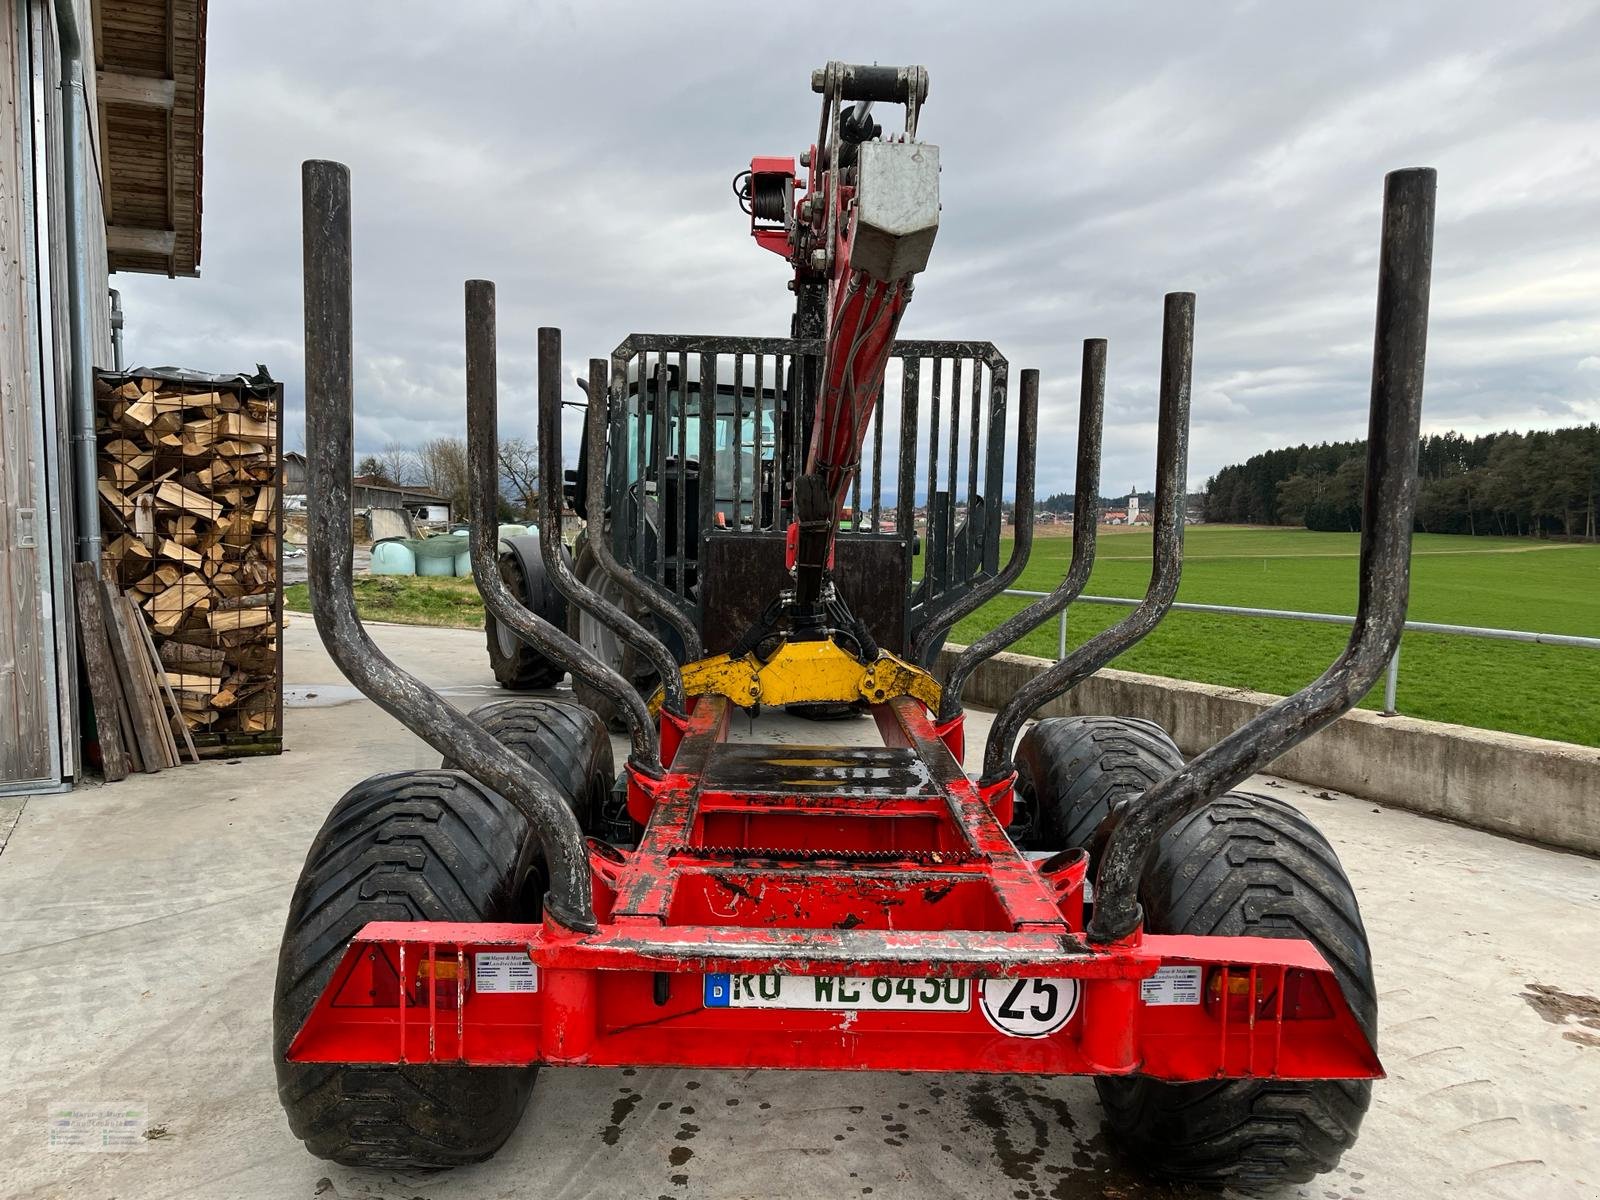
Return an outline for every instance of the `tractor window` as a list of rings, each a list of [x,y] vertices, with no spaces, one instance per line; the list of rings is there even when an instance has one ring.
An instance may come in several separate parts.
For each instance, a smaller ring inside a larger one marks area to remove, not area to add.
[[[715,463],[715,500],[718,506],[728,506],[734,502],[735,446],[737,433],[739,468],[739,500],[747,516],[754,511],[761,475],[761,463],[770,460],[775,449],[776,395],[764,393],[758,415],[754,390],[746,389],[737,423],[734,414],[734,396],[731,389],[719,389],[713,436]],[[675,388],[667,393],[668,420],[666,455],[675,460],[681,435],[692,463],[700,460],[701,406],[698,390],[690,389],[686,411],[680,390]],[[651,395],[643,416],[647,484],[657,484],[661,474],[655,425],[657,404]],[[636,393],[629,397],[630,417],[625,449],[626,474],[630,483],[640,477],[639,403]]]

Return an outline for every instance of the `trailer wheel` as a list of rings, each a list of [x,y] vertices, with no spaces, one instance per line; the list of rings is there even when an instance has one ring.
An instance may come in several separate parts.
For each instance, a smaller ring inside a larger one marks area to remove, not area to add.
[[[468,717],[529,763],[555,788],[573,811],[586,833],[599,833],[604,804],[616,776],[610,737],[598,715],[580,703],[534,698],[494,700],[473,710]],[[457,766],[447,758],[442,765],[446,770]]]
[[[537,1068],[494,1068],[428,1065],[385,1067],[289,1063],[284,1053],[337,966],[351,937],[369,921],[539,921],[543,886],[538,868],[539,845],[525,819],[511,804],[459,772],[438,770],[378,775],[356,785],[337,802],[313,843],[292,897],[278,964],[274,1008],[274,1053],[279,1096],[292,1130],[313,1154],[351,1166],[441,1168],[481,1161],[494,1154],[515,1129],[530,1095]]]
[[[592,654],[627,678],[644,697],[652,694],[657,684],[657,676],[643,656],[596,617],[574,602],[568,606],[569,635]],[[648,628],[651,620],[639,604],[603,568],[586,546],[578,550],[573,572],[578,580]],[[572,682],[574,697],[582,704],[597,713],[609,729],[622,731],[627,726],[622,711],[606,696],[574,676]]]
[[[1063,717],[1037,721],[1022,738],[1014,758],[1018,773],[1014,817],[1008,831],[1020,849],[1086,848],[1109,808],[1130,794],[1137,795],[1186,761],[1177,746],[1159,724],[1138,718],[1109,716]]]
[[[525,536],[503,540],[499,560],[501,576],[510,591],[524,605],[559,629],[566,628],[567,614],[565,599],[546,578],[536,531]],[[485,612],[486,641],[492,670],[499,686],[515,692],[554,687],[566,675],[566,668],[552,661],[521,641],[514,632]]]
[[[1291,805],[1270,797],[1231,792],[1178,824],[1164,836],[1140,889],[1148,930],[1161,933],[1306,938],[1316,945],[1334,970],[1346,998],[1369,1039],[1375,1034],[1377,1002],[1367,939],[1354,893],[1331,847],[1311,823]],[[1371,1082],[1242,1080],[1175,1084],[1137,1077],[1096,1077],[1109,1133],[1134,1161],[1163,1178],[1252,1188],[1304,1182],[1333,1168],[1355,1139],[1371,1098]]]

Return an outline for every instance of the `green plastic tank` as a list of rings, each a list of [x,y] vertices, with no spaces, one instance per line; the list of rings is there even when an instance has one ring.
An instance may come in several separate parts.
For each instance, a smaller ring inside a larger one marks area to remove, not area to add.
[[[418,540],[412,543],[416,559],[416,575],[424,577],[448,577],[456,574],[456,559],[462,545],[454,536],[442,535]]]
[[[387,538],[374,543],[371,550],[369,573],[373,575],[393,575],[410,576],[416,574],[417,566],[415,553],[407,543],[408,539],[396,538]]]

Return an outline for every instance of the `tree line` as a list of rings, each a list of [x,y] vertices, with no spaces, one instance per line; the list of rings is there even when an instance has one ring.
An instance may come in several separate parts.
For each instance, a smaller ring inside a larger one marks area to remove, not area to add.
[[[365,455],[356,465],[356,475],[374,484],[413,488],[438,495],[450,501],[452,515],[464,521],[469,507],[467,443],[461,438],[435,438],[412,448],[392,443],[382,453]],[[539,498],[538,448],[525,438],[503,440],[498,448],[500,520],[535,520]]]
[[[1424,532],[1596,538],[1596,511],[1600,501],[1600,426],[1592,424],[1549,431],[1505,432],[1469,437],[1453,432],[1424,436],[1419,443],[1419,494],[1416,526]],[[1367,449],[1365,440],[1300,446],[1268,451],[1222,469],[1207,482],[1205,512],[1211,522],[1300,525],[1312,530],[1359,531]]]

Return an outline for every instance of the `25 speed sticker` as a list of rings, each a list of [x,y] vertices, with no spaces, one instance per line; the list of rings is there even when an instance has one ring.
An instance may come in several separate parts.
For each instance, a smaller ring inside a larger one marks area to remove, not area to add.
[[[1037,1038],[1048,1036],[1060,1030],[1074,1016],[1080,1001],[1080,983],[1074,978],[1025,978],[1021,979],[988,979],[983,981],[980,991],[980,1007],[991,1025],[1010,1036]]]

